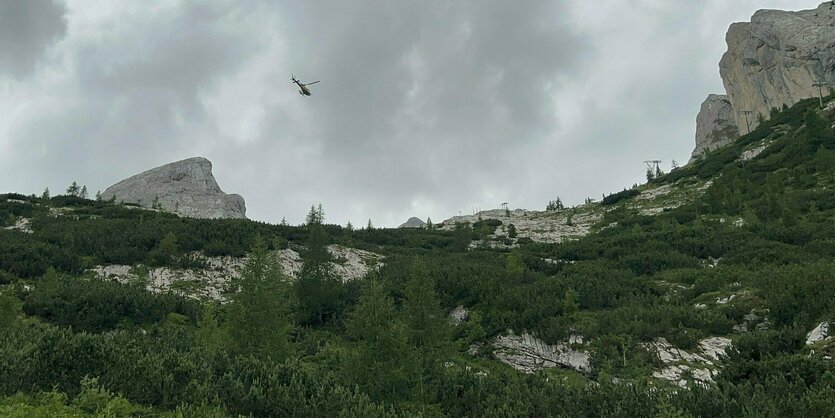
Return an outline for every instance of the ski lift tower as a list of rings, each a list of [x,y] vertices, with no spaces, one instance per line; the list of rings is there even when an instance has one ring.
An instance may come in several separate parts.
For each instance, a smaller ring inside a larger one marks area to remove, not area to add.
[[[820,106],[823,107],[822,94],[822,90],[824,86],[827,86],[827,82],[820,80],[813,82],[813,87],[818,87],[819,89],[819,96]]]

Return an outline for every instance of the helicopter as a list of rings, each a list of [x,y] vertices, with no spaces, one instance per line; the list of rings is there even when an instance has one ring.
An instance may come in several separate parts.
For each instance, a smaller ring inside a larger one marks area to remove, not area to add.
[[[305,96],[309,96],[312,94],[311,93],[307,86],[320,82],[318,80],[313,82],[307,83],[302,83],[297,79],[295,77],[292,73],[291,76],[291,82],[297,84],[300,90],[299,91],[300,94]]]

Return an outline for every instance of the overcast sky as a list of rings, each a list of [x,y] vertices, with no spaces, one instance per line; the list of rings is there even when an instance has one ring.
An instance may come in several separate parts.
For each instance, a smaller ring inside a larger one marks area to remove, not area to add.
[[[695,116],[708,93],[724,93],[717,64],[725,49],[724,36],[730,22],[747,20],[757,8],[794,10],[814,8],[818,0],[565,0],[516,2],[502,0],[434,1],[380,0],[338,1],[267,1],[245,0],[187,1],[0,0],[0,192],[40,193],[47,185],[55,195],[75,179],[93,192],[146,169],[193,156],[209,157],[221,189],[244,196],[251,220],[301,222],[311,204],[322,202],[329,223],[364,225],[370,217],[376,226],[396,226],[412,215],[437,221],[478,208],[489,209],[508,201],[511,207],[541,209],[557,195],[570,205],[643,181],[646,159],[686,162],[694,145]],[[301,97],[289,80],[291,71],[304,81],[321,80],[310,97]]]

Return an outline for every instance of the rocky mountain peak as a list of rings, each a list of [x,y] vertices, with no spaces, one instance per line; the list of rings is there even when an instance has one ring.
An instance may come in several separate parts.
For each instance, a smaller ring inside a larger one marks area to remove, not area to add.
[[[411,217],[405,222],[398,226],[398,228],[422,228],[426,226],[425,222],[420,219],[416,217]]]
[[[827,95],[829,87],[835,87],[835,10],[830,2],[824,2],[814,9],[798,11],[762,10],[755,12],[750,21],[733,23],[726,34],[727,49],[719,63],[720,74],[725,88],[725,104],[720,101],[721,95],[711,95],[703,105],[698,117],[696,143],[693,157],[697,158],[705,148],[713,148],[731,142],[728,127],[734,126],[740,135],[752,130],[758,125],[760,117],[768,119],[772,109],[792,105],[803,99],[819,96],[820,91],[815,82],[824,82],[823,93]],[[727,121],[727,112],[732,115],[731,121]]]
[[[102,194],[103,199],[114,199],[118,202],[131,203],[148,208],[155,208],[173,212],[183,216],[198,218],[245,218],[245,201],[240,195],[223,193],[212,173],[212,163],[204,157],[193,157],[151,169],[123,180],[107,188]]]

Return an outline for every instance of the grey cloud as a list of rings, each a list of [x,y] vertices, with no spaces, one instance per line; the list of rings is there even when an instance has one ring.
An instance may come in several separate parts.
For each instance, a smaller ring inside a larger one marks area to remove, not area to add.
[[[493,182],[523,161],[512,161],[517,148],[542,141],[557,123],[547,84],[557,89],[556,76],[568,75],[579,66],[591,48],[564,19],[567,10],[563,2],[539,2],[521,7],[504,1],[423,3],[419,2],[364,1],[360,2],[305,2],[289,8],[286,18],[292,34],[298,34],[290,47],[290,60],[297,76],[323,80],[313,87],[314,96],[298,104],[308,109],[321,133],[315,138],[323,145],[320,158],[328,162],[326,166],[334,183],[321,185],[320,196],[327,196],[348,189],[352,197],[366,202],[378,212],[408,212],[414,195],[426,195],[455,206],[468,205],[482,182]]]
[[[186,157],[202,142],[211,143],[212,137],[199,136],[212,121],[207,119],[201,95],[222,77],[234,70],[260,44],[233,9],[205,3],[183,2],[156,14],[145,9],[100,22],[100,31],[108,36],[79,36],[64,43],[64,59],[56,69],[72,82],[62,86],[58,100],[33,100],[31,111],[16,120],[9,138],[10,154],[19,156],[10,163],[19,167],[43,167],[53,183],[59,177],[66,182],[71,174],[102,188],[135,170]],[[33,149],[48,149],[45,153],[32,152]],[[54,95],[35,90],[35,94]]]
[[[62,2],[55,0],[0,0],[0,72],[6,72],[17,78],[22,77],[31,72],[35,64],[42,55],[45,49],[65,35],[67,30],[67,24],[65,18],[66,9]]]
[[[0,96],[0,191],[36,192],[78,180],[96,190],[149,167],[196,155],[209,157],[223,190],[245,196],[250,216],[259,220],[301,222],[311,203],[324,203],[328,221],[395,226],[412,215],[438,220],[476,206],[491,207],[508,200],[512,206],[540,208],[557,194],[570,204],[641,181],[644,158],[686,158],[692,146],[695,114],[704,95],[722,88],[715,65],[723,49],[724,27],[762,7],[804,8],[803,1],[763,0],[695,2],[638,0],[512,2],[497,0],[473,0],[420,2],[400,0],[310,1],[209,0],[197,2],[171,0],[150,6],[134,1],[125,6],[68,3],[71,30],[67,34],[60,5],[58,32],[12,33],[0,13],[0,44],[11,35],[30,48],[11,65],[0,49],[0,73],[26,62],[16,74],[27,74],[52,44],[56,52],[43,62],[45,75],[0,84],[11,96]],[[299,97],[288,79],[291,71],[305,81],[320,80],[310,97]],[[56,5],[42,1],[0,2],[0,11],[13,5]],[[706,36],[701,29],[707,23],[719,28]]]

